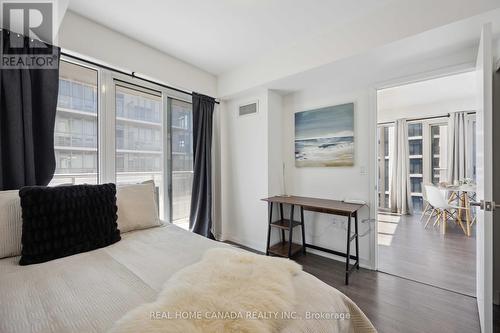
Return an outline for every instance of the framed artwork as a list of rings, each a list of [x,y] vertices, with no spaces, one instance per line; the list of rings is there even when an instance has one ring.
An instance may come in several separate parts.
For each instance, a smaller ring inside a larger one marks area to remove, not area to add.
[[[317,109],[295,113],[295,163],[297,167],[329,167],[354,166],[354,103],[349,103],[340,105],[325,107]]]

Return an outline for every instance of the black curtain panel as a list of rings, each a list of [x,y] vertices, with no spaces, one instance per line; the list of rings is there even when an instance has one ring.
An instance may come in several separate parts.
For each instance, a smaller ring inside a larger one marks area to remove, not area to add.
[[[193,92],[193,135],[194,173],[192,191],[190,217],[190,229],[194,232],[209,238],[215,239],[211,231],[212,225],[212,167],[211,163],[212,131],[214,106],[215,102],[214,98],[199,94]]]
[[[53,176],[55,169],[54,142],[54,131],[58,92],[60,48],[45,44],[45,48],[33,47],[33,43],[38,42],[3,29],[2,34],[2,57],[14,54],[28,54],[32,56],[50,53],[53,60],[57,65],[50,69],[41,67],[19,68],[4,66],[0,67],[0,190],[18,189],[27,185],[47,185]],[[10,42],[12,38],[18,39],[14,44]],[[20,38],[24,43],[19,44]],[[14,51],[12,45],[16,46]]]

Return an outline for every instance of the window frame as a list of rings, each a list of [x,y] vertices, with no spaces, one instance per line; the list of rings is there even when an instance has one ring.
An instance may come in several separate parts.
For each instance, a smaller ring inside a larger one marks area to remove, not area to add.
[[[101,138],[100,133],[98,129],[101,115],[99,112],[99,102],[100,98],[99,93],[100,80],[101,80],[100,72],[100,68],[94,65],[78,60],[70,58],[65,56],[61,56],[60,62],[61,61],[87,69],[95,71],[97,80],[96,87],[97,92],[96,96],[97,102],[96,118],[97,126],[96,138],[97,142],[97,162],[96,169],[96,178],[95,180],[98,185],[100,182],[99,176],[100,174],[100,167],[99,163],[100,155],[100,144]],[[73,80],[66,80],[69,84],[69,92],[71,95],[72,88],[72,84]],[[69,133],[73,127],[72,120],[67,123]],[[73,103],[71,99],[69,107],[61,107],[61,109],[73,109]],[[82,121],[82,135],[83,133],[83,119]],[[54,142],[54,146],[57,147],[56,142]],[[56,127],[54,127],[54,131],[56,131]],[[60,108],[58,104],[58,109]]]
[[[162,129],[160,135],[162,146],[160,162],[162,171],[162,193],[160,193],[161,202],[159,202],[160,218],[168,222],[172,222],[172,206],[173,202],[172,191],[172,167],[171,116],[171,100],[175,99],[192,104],[192,98],[189,94],[166,88],[159,85],[120,73],[92,64],[66,56],[61,56],[61,61],[76,65],[96,71],[97,75],[96,101],[97,107],[97,184],[116,183],[116,84],[149,93],[156,92],[161,97],[160,118]]]
[[[391,134],[394,130],[394,123],[389,123],[387,124],[381,124],[377,125],[378,137],[378,171],[377,186],[379,198],[378,202],[378,210],[381,211],[387,212],[391,211],[391,185],[392,159],[392,149],[393,145],[390,139],[392,135]],[[386,153],[384,137],[381,134],[386,131],[384,130],[387,129],[387,134],[388,140],[387,151]],[[387,175],[386,173],[385,166],[387,163]],[[383,179],[383,183],[381,186],[381,179]],[[383,200],[379,197],[383,195]],[[386,187],[386,181],[388,186]]]

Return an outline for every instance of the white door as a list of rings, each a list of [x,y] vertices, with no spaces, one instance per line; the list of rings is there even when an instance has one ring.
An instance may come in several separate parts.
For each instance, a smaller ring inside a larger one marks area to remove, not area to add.
[[[492,223],[493,219],[491,207],[493,200],[492,181],[492,103],[493,95],[492,86],[493,72],[492,37],[491,24],[485,24],[482,29],[476,65],[477,78],[478,98],[476,119],[477,165],[477,200],[486,202],[477,211],[476,238],[477,244],[477,266],[476,271],[477,301],[482,333],[492,333],[492,295],[493,289],[492,268],[493,264],[492,245],[493,240],[492,233]]]

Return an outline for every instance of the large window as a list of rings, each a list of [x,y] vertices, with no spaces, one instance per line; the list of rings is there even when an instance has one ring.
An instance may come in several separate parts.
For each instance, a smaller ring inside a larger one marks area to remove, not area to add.
[[[408,122],[409,179],[410,179],[411,198],[415,213],[421,211],[423,207],[423,192],[425,184],[437,184],[447,182],[448,117],[440,117]],[[390,175],[392,168],[392,161],[393,125],[379,125],[378,129],[379,141],[378,157],[379,165],[379,209],[384,210],[390,208]],[[470,139],[466,139],[467,145],[467,173],[475,181],[475,115],[470,113],[467,117],[467,133],[470,133]]]
[[[160,95],[143,91],[116,85],[116,135],[115,139],[116,151],[116,180],[117,184],[128,183],[138,183],[152,179],[159,188],[162,184],[162,174],[163,170],[162,156],[163,150],[161,110],[162,100]]]
[[[62,61],[60,67],[59,93],[54,134],[56,167],[55,174],[50,185],[90,183],[94,184],[98,182],[98,158],[97,154],[98,142],[97,86],[98,74],[96,70],[82,66]]]
[[[193,180],[193,161],[192,118],[192,104],[173,99],[171,101],[171,122],[172,178],[172,218],[174,223],[186,226],[189,220],[192,180]]]
[[[63,60],[60,66],[59,94],[54,136],[55,144],[56,170],[50,185],[114,182],[118,184],[137,183],[152,180],[156,186],[156,193],[161,217],[187,227],[189,215],[193,172],[192,127],[192,107],[189,96],[151,83],[127,77],[83,62],[75,62]]]

